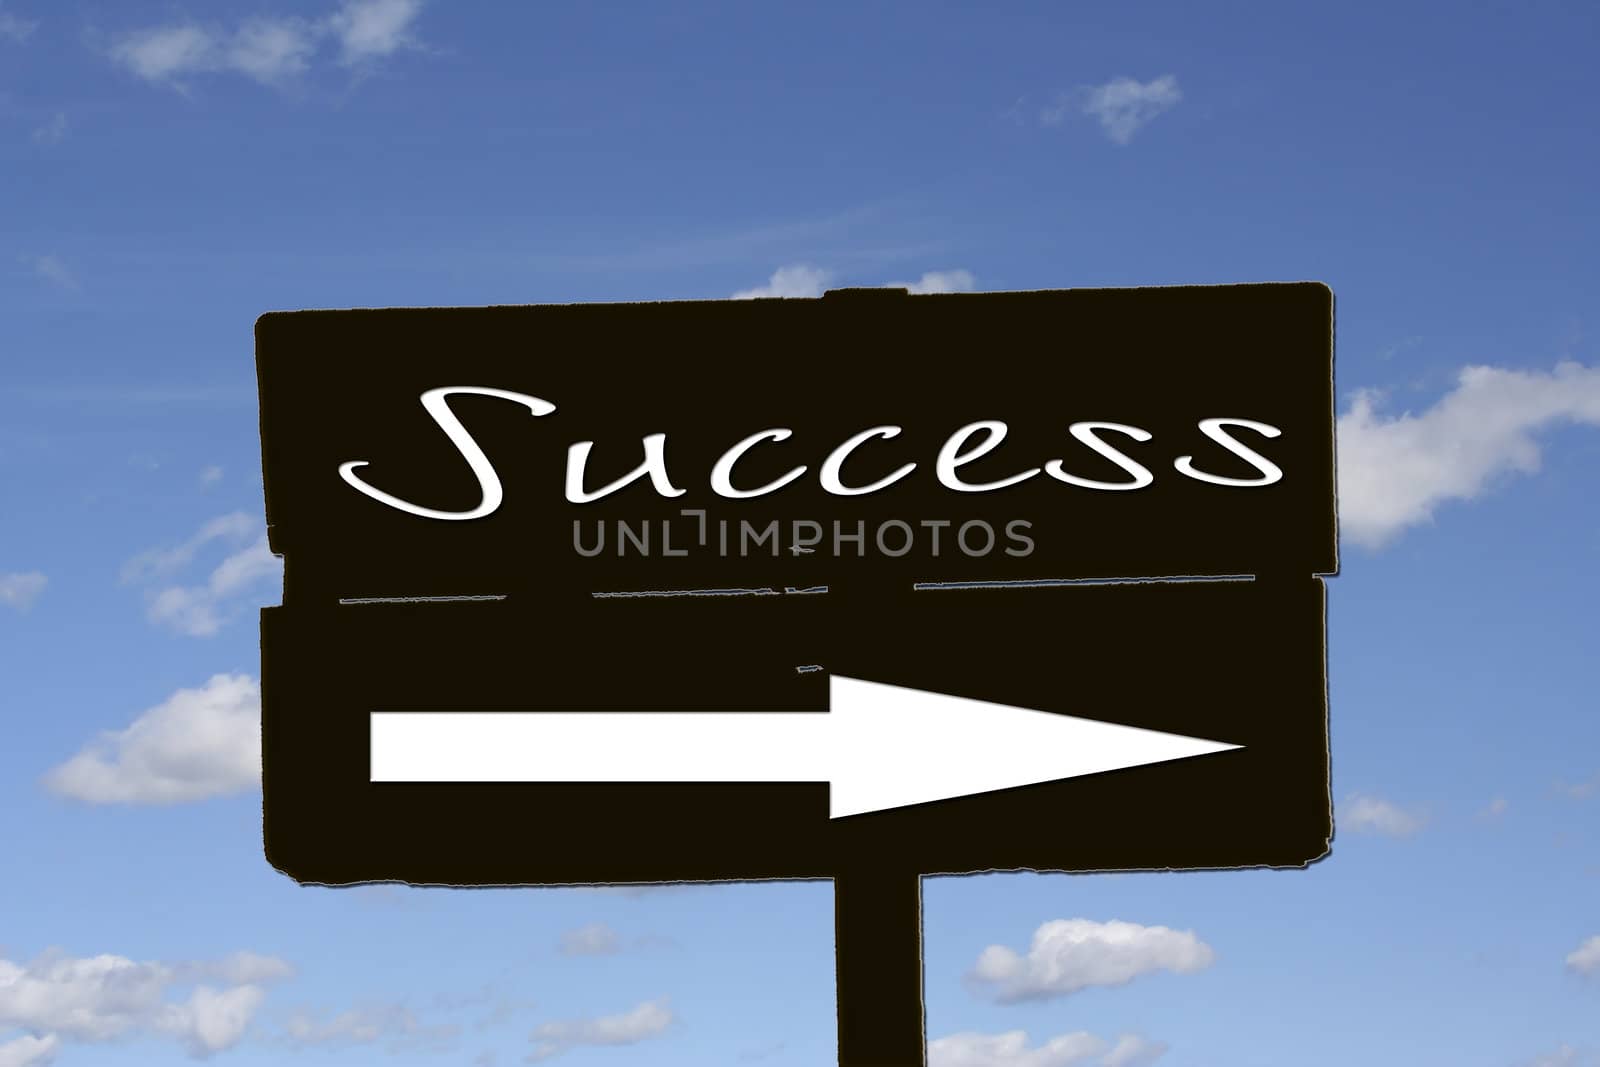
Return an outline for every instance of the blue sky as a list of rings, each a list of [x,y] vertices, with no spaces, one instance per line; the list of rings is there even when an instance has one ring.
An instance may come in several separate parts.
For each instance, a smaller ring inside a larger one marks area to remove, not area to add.
[[[1593,683],[1600,573],[1600,358],[1596,351],[1598,11],[1585,4],[712,5],[489,5],[390,0],[90,2],[0,1],[0,406],[0,1065],[334,1062],[819,1065],[834,1057],[831,888],[824,882],[621,892],[300,888],[266,866],[259,823],[255,608],[278,597],[278,564],[263,550],[251,324],[266,309],[815,295],[832,284],[981,290],[1317,279],[1337,292],[1343,574],[1330,583],[1330,679],[1337,836],[1332,857],[1306,871],[944,878],[925,882],[926,998],[933,1067],[1348,1064],[1573,1067],[1600,1062],[1600,728]]]

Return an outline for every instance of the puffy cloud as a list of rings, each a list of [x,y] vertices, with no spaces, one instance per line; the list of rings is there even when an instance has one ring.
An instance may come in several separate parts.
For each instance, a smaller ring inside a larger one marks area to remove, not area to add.
[[[1164,1055],[1169,1047],[1166,1043],[1147,1039],[1138,1035],[1126,1034],[1121,1036],[1113,1047],[1102,1059],[1102,1067],[1148,1067]]]
[[[343,62],[354,63],[386,56],[414,43],[413,26],[421,11],[421,0],[349,0],[330,18],[330,27],[340,42]]]
[[[154,1028],[179,1039],[195,1057],[201,1058],[231,1047],[243,1036],[265,996],[264,990],[254,986],[243,986],[219,991],[202,985],[184,1002],[164,1007],[154,1023]]]
[[[925,272],[918,281],[886,283],[889,288],[905,288],[912,294],[931,294],[965,292],[970,291],[975,287],[976,281],[972,273],[965,270],[951,270]]]
[[[1078,918],[1050,921],[1037,928],[1026,956],[996,944],[981,952],[971,977],[991,987],[998,1001],[1008,1003],[1063,997],[1090,987],[1122,985],[1142,975],[1162,970],[1183,974],[1204,970],[1214,961],[1214,951],[1191,931],[1176,931],[1163,926],[1146,926],[1117,920],[1101,922]]]
[[[1352,794],[1337,812],[1337,822],[1356,833],[1373,833],[1394,837],[1405,837],[1415,834],[1426,825],[1426,819],[1422,814],[1406,810],[1389,801],[1372,795]]]
[[[314,30],[301,20],[289,18],[270,19],[257,17],[244,22],[225,45],[222,57],[226,69],[234,70],[260,82],[270,84],[305,73],[316,46]]]
[[[1360,391],[1337,423],[1339,511],[1342,537],[1369,548],[1382,547],[1407,528],[1431,521],[1435,510],[1446,501],[1475,499],[1509,476],[1537,472],[1542,457],[1534,434],[1560,422],[1600,425],[1600,369],[1566,360],[1549,373],[1474,366],[1460,370],[1456,387],[1421,414],[1383,415],[1376,392]]]
[[[26,1035],[0,1043],[0,1067],[39,1067],[52,1061],[60,1041],[54,1034],[42,1036]]]
[[[1586,940],[1568,955],[1565,960],[1566,966],[1574,972],[1584,975],[1600,975],[1600,934]]]
[[[198,74],[234,73],[264,84],[278,84],[305,73],[325,41],[336,43],[342,64],[356,64],[384,57],[415,43],[414,24],[422,9],[421,0],[346,0],[324,18],[314,20],[289,16],[248,18],[231,29],[187,21],[130,31],[114,40],[108,50],[111,58],[139,77],[155,83],[178,84],[180,79]]]
[[[1120,145],[1127,145],[1136,133],[1155,118],[1176,106],[1183,99],[1176,76],[1168,74],[1143,83],[1128,77],[1119,77],[1075,94],[1064,94],[1055,105],[1047,108],[1041,114],[1042,121],[1052,125],[1063,121],[1076,105],[1080,112],[1097,119],[1108,138]]]
[[[614,930],[603,924],[595,923],[565,932],[560,938],[559,949],[562,954],[570,956],[583,956],[612,954],[618,952],[621,947],[620,940]]]
[[[260,784],[260,685],[250,676],[218,674],[198,689],[180,689],[160,704],[144,712],[127,729],[106,732],[73,757],[45,774],[45,786],[59,795],[95,804],[174,804],[241,792]]]
[[[218,69],[218,42],[213,32],[192,23],[183,23],[130,32],[119,39],[111,46],[110,55],[140,77],[153,81],[167,81],[177,76],[200,71]]]
[[[111,954],[79,958],[52,951],[24,965],[0,957],[0,1029],[22,1028],[32,1035],[0,1046],[0,1065],[44,1063],[61,1042],[106,1042],[137,1034],[166,1036],[181,1042],[193,1056],[204,1057],[235,1045],[249,1027],[266,994],[259,984],[243,983],[220,989],[197,983],[207,976],[222,980],[243,976],[267,981],[290,974],[287,964],[262,955],[242,954],[222,961],[177,963],[141,962]],[[173,998],[173,991],[192,985],[186,997]]]
[[[729,298],[737,300],[765,298],[812,298],[821,296],[830,277],[829,272],[807,265],[793,265],[780,268],[773,273],[765,286],[736,292]]]
[[[1080,1031],[1057,1036],[1037,1046],[1029,1046],[1026,1031],[1016,1030],[998,1034],[959,1033],[928,1042],[927,1067],[1086,1067],[1149,1067],[1166,1052],[1168,1046],[1132,1034],[1124,1035],[1113,1045],[1092,1034]]]
[[[645,1001],[626,1013],[589,1019],[544,1023],[533,1031],[534,1049],[526,1058],[527,1062],[542,1062],[579,1046],[617,1046],[632,1045],[663,1034],[675,1019],[665,1000]]]
[[[737,292],[729,299],[788,298],[813,298],[821,296],[834,277],[831,272],[806,264],[794,264],[778,268],[770,277],[766,285]],[[914,294],[949,293],[971,291],[977,282],[969,270],[953,270],[924,272],[916,281],[897,281],[885,283],[885,288],[903,288]]]
[[[27,611],[46,587],[48,580],[42,572],[29,572],[0,574],[0,603],[21,611]]]

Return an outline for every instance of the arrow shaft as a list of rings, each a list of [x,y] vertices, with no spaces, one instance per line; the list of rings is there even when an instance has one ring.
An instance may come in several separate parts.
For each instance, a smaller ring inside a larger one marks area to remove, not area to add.
[[[835,748],[828,712],[503,712],[374,712],[371,716],[371,782],[828,782]]]

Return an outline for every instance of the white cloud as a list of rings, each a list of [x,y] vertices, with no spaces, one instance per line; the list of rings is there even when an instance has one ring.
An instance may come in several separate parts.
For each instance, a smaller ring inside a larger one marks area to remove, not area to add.
[[[421,0],[348,0],[330,19],[330,24],[340,43],[344,63],[356,63],[389,55],[415,42],[412,36],[412,27],[421,10]]]
[[[220,982],[230,986],[267,984],[292,977],[296,971],[288,962],[279,958],[241,950],[219,960],[173,964],[174,972],[181,980],[197,982]]]
[[[1156,117],[1176,106],[1183,98],[1175,75],[1165,75],[1142,83],[1129,77],[1119,77],[1076,94],[1066,94],[1053,106],[1044,109],[1040,118],[1047,124],[1056,124],[1065,119],[1076,101],[1081,112],[1097,119],[1107,136],[1118,145],[1127,145],[1136,133]]]
[[[342,1047],[383,1044],[390,1052],[436,1050],[448,1046],[460,1034],[460,1027],[454,1024],[427,1024],[410,1008],[402,1004],[381,1004],[353,1008],[327,1017],[304,1010],[293,1013],[285,1024],[284,1031],[291,1044],[300,1047]]]
[[[33,1032],[32,1043],[12,1042],[0,1048],[0,1065],[40,1063],[55,1051],[59,1042],[107,1042],[138,1034],[169,1036],[181,1042],[193,1056],[202,1057],[231,1047],[245,1034],[266,994],[259,984],[239,984],[221,989],[199,984],[177,999],[171,995],[206,975],[225,976],[233,965],[227,962],[143,963],[109,953],[81,959],[52,951],[23,966],[0,957],[0,1029],[19,1028]],[[288,964],[264,965],[269,958],[251,955],[253,973],[264,979],[288,974]]]
[[[1497,819],[1504,815],[1509,806],[1508,800],[1503,796],[1494,796],[1482,813],[1483,817],[1490,819]]]
[[[778,268],[765,285],[736,292],[729,298],[739,300],[765,298],[813,298],[821,296],[834,277],[831,272],[806,264],[796,264]],[[948,293],[971,291],[976,283],[972,272],[959,270],[928,271],[915,281],[898,281],[885,283],[885,288],[903,288],[914,294]]]
[[[1600,934],[1586,940],[1565,958],[1565,962],[1568,968],[1582,975],[1600,975]]]
[[[532,1034],[533,1050],[526,1058],[528,1062],[538,1062],[552,1058],[579,1046],[620,1046],[631,1045],[662,1035],[675,1019],[665,1000],[642,1002],[626,1013],[590,1019],[545,1023],[536,1028]]]
[[[603,924],[595,923],[565,932],[560,938],[559,949],[562,954],[570,956],[604,955],[619,952],[621,945],[618,936],[611,928]]]
[[[124,730],[106,732],[66,762],[46,773],[45,786],[60,795],[94,804],[175,804],[237,793],[258,786],[260,778],[260,696],[258,683],[249,676],[218,674],[199,689],[181,689],[159,705],[146,711]]]
[[[193,1056],[200,1058],[232,1047],[244,1034],[265,997],[265,991],[256,986],[244,986],[220,991],[202,985],[185,1002],[165,1006],[153,1023],[153,1028],[179,1039]]]
[[[1036,1046],[1029,1047],[1026,1031],[1016,1030],[998,1034],[958,1033],[928,1042],[927,1067],[1106,1067],[1148,1067],[1165,1053],[1167,1045],[1134,1035],[1123,1035],[1114,1046],[1092,1034],[1082,1031],[1061,1035]]]
[[[886,285],[890,288],[905,288],[912,294],[931,294],[964,292],[971,291],[975,286],[975,277],[966,270],[927,271],[915,282],[891,282]]]
[[[212,637],[248,603],[260,603],[260,597],[252,598],[247,594],[265,591],[269,579],[281,588],[282,561],[271,553],[262,522],[237,511],[208,521],[193,537],[175,547],[145,551],[127,562],[122,569],[123,583],[148,581],[174,574],[192,562],[199,551],[217,541],[239,545],[254,534],[254,540],[227,556],[214,568],[205,584],[170,586],[149,592],[148,619],[189,636]]]
[[[198,74],[234,73],[270,85],[283,83],[305,73],[325,41],[336,42],[342,63],[353,64],[384,57],[414,43],[413,25],[422,8],[421,0],[347,0],[325,17],[315,20],[294,17],[252,17],[231,29],[185,21],[133,31],[116,38],[109,50],[110,57],[144,80],[177,86],[182,78]]]
[[[54,1034],[42,1036],[26,1035],[0,1044],[0,1067],[39,1067],[52,1061],[60,1041]]]
[[[1356,393],[1350,410],[1339,417],[1337,426],[1339,502],[1342,537],[1371,548],[1382,547],[1406,528],[1430,521],[1436,508],[1446,501],[1474,499],[1508,476],[1537,472],[1541,456],[1533,434],[1561,421],[1600,426],[1600,369],[1565,360],[1550,373],[1474,366],[1460,370],[1457,386],[1425,412],[1392,417],[1378,413],[1378,396],[1370,390]]]
[[[729,298],[737,300],[765,298],[812,298],[821,296],[830,278],[829,272],[807,265],[793,265],[780,268],[773,273],[765,286],[736,292]]]
[[[16,43],[21,43],[31,36],[38,26],[37,21],[25,19],[0,8],[0,36],[8,39]]]
[[[1114,1047],[1102,1059],[1102,1067],[1148,1067],[1164,1055],[1169,1047],[1165,1042],[1153,1041],[1137,1035],[1129,1034],[1121,1036]]]
[[[42,572],[33,571],[0,574],[0,604],[26,612],[44,590],[48,582],[47,578]]]
[[[1419,812],[1408,811],[1386,800],[1372,795],[1351,794],[1337,813],[1337,821],[1355,833],[1373,833],[1394,837],[1405,837],[1417,833],[1426,825],[1426,818]]]
[[[168,576],[186,566],[202,548],[216,541],[244,544],[260,527],[260,521],[243,512],[234,512],[206,521],[196,534],[172,548],[147,550],[124,563],[121,573],[122,582],[127,583]]]
[[[316,46],[315,37],[311,27],[299,19],[287,18],[270,19],[257,17],[243,23],[225,46],[225,51],[221,57],[224,69],[234,70],[265,84],[275,83],[304,73]]]
[[[220,55],[219,42],[214,32],[191,23],[186,23],[135,31],[127,34],[114,43],[110,50],[111,57],[144,79],[157,82],[168,81],[182,75],[219,69]]]
[[[216,465],[208,465],[200,471],[199,481],[202,488],[209,488],[219,483],[224,475],[223,467]]]
[[[1145,926],[1117,920],[1102,922],[1079,918],[1046,922],[1035,931],[1029,951],[1024,957],[1007,946],[993,945],[982,951],[973,971],[974,980],[992,986],[996,999],[1005,1004],[1065,996],[1090,987],[1122,985],[1142,975],[1162,970],[1188,974],[1211,966],[1215,952],[1191,931],[1177,931],[1161,926]]]
[[[80,285],[76,275],[60,258],[54,255],[43,255],[24,258],[36,276],[60,288],[68,290],[78,290]]]
[[[68,132],[69,123],[65,112],[58,111],[46,122],[32,131],[32,138],[35,143],[47,145],[57,144],[64,140]]]

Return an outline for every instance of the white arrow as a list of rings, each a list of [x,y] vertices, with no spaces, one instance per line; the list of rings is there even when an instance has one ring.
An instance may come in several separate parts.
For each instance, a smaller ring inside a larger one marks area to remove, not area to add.
[[[830,815],[836,818],[1230,750],[1243,746],[831,675],[829,712],[374,712],[371,716],[371,782],[830,782]]]

